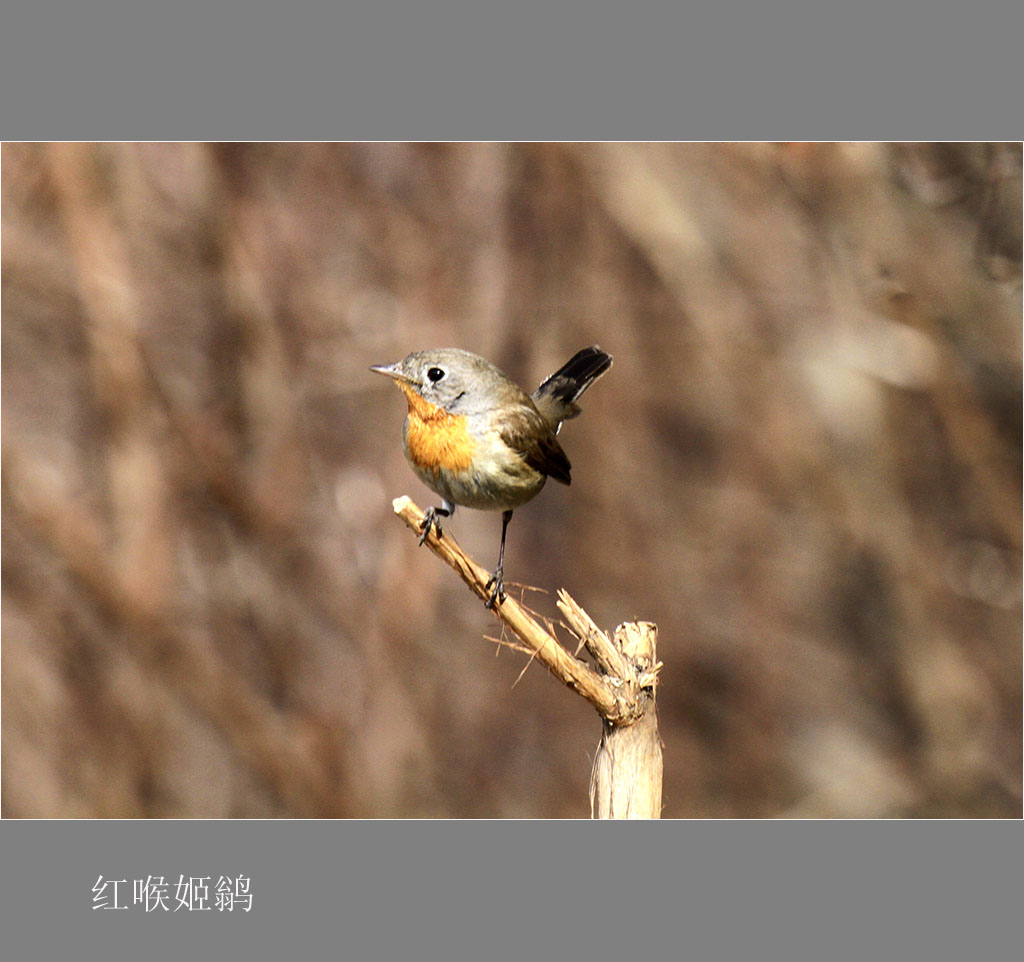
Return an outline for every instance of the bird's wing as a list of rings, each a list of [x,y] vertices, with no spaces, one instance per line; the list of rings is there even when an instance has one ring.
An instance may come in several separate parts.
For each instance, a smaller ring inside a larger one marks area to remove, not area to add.
[[[517,405],[503,412],[499,430],[502,440],[510,447],[522,455],[528,465],[566,485],[571,483],[571,464],[544,418],[532,403]]]

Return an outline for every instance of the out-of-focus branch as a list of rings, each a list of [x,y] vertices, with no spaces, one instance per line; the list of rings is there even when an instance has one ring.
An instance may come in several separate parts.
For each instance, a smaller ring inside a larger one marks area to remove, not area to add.
[[[123,664],[121,671],[151,685],[163,685],[190,710],[202,713],[292,814],[334,817],[347,812],[339,808],[340,793],[328,770],[309,751],[308,732],[301,722],[280,712],[263,697],[256,696],[214,648],[193,641],[164,618],[139,618],[136,599],[109,558],[101,525],[65,489],[59,479],[32,466],[5,444],[3,485],[11,507],[36,537],[56,554],[73,580],[83,587],[106,619],[105,630],[91,640],[100,656]],[[117,704],[140,729],[152,722],[150,699],[120,699]]]
[[[135,607],[154,618],[166,609],[172,588],[173,572],[166,472],[160,453],[159,431],[140,353],[140,325],[143,312],[126,239],[114,216],[111,203],[113,190],[104,179],[104,163],[126,153],[124,147],[104,148],[88,144],[69,143],[49,145],[50,172],[58,198],[83,310],[96,402],[107,427],[106,468],[115,534],[109,550],[124,590],[132,595]]]

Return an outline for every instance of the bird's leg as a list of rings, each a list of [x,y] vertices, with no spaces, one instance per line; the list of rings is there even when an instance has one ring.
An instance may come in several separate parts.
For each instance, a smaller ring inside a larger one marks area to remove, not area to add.
[[[505,600],[505,593],[503,587],[503,559],[507,528],[513,514],[512,510],[505,510],[502,516],[502,531],[498,563],[497,567],[485,586],[485,589],[494,586],[486,603],[486,608],[493,609]]]
[[[437,508],[433,507],[428,508],[423,521],[420,526],[421,534],[419,541],[419,545],[423,545],[429,533],[432,526],[433,526],[438,537],[442,537],[442,529],[439,521],[438,516],[447,518],[453,515],[455,510],[455,505],[442,497],[442,506]]]

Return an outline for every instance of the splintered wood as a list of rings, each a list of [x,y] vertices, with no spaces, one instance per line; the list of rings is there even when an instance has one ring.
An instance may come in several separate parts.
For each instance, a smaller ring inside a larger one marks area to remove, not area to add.
[[[648,622],[620,624],[612,642],[635,674],[634,689],[635,706],[640,715],[633,724],[617,726],[604,719],[602,738],[593,765],[590,787],[591,815],[601,819],[661,818],[663,758],[656,717],[655,696],[657,671],[662,666],[656,660],[656,625]]]

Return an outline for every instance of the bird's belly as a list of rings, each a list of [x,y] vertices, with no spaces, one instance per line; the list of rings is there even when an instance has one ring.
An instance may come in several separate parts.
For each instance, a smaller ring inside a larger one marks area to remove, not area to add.
[[[423,426],[411,417],[407,422],[405,434],[406,455],[417,476],[431,489],[449,502],[466,507],[487,510],[508,510],[521,506],[533,498],[544,486],[547,477],[526,463],[524,459],[493,434],[480,441],[467,437],[458,444],[449,444],[447,450],[437,436],[428,441]]]

